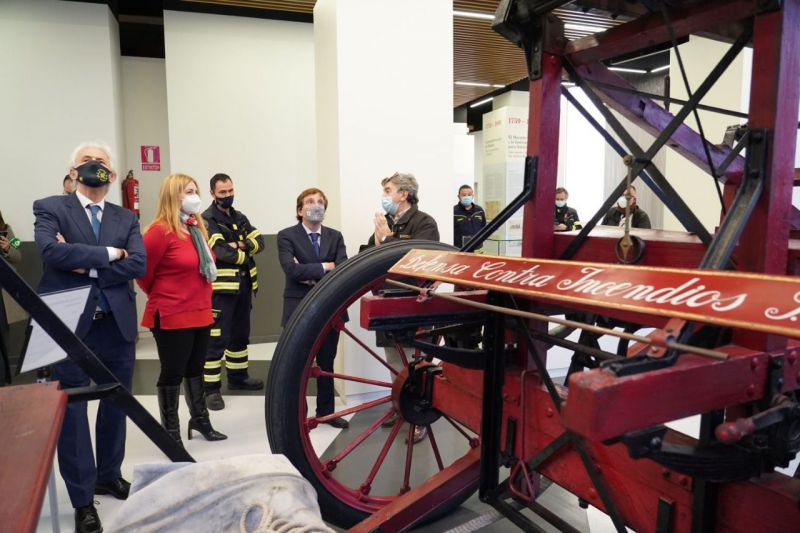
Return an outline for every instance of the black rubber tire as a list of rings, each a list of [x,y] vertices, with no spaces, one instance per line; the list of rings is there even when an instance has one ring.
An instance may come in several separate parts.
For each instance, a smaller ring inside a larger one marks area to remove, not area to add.
[[[356,295],[360,296],[366,288],[373,287],[385,276],[388,269],[413,248],[456,251],[454,247],[439,242],[413,240],[392,243],[369,249],[348,260],[324,277],[303,300],[286,326],[275,349],[267,380],[265,413],[268,439],[272,453],[284,454],[316,490],[324,519],[340,527],[348,528],[366,518],[370,513],[341,501],[322,484],[310,463],[301,440],[300,409],[300,388],[303,376],[314,357],[298,355],[316,353],[315,346],[327,333],[332,317],[337,317]],[[431,521],[452,511],[471,495],[473,489],[460,494],[426,519]],[[351,316],[351,322],[358,319]]]

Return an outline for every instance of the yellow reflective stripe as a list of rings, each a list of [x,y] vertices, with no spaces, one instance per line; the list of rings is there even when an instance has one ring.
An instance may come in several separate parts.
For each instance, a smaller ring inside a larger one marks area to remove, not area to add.
[[[217,269],[217,273],[218,277],[221,276],[234,276],[238,275],[239,269],[234,269],[220,268],[222,269]]]
[[[221,374],[215,374],[211,375],[204,375],[204,381],[208,383],[213,383],[220,382],[221,380]]]
[[[239,363],[235,363],[228,361],[226,361],[226,368],[228,369],[235,370],[246,369],[248,368],[248,364],[247,362]]]
[[[251,277],[254,278],[257,276],[257,269],[256,267],[252,267],[249,272]]]
[[[219,328],[212,328],[210,331],[210,336],[214,337],[218,337],[221,336],[221,329]]]
[[[212,282],[212,290],[239,290],[239,282]]]
[[[221,368],[221,360],[216,360],[218,361],[206,361],[204,365],[205,370],[206,369],[216,369]]]
[[[243,264],[245,261],[247,257],[245,253],[240,249],[238,251],[237,249],[238,257],[236,261],[236,264]]]
[[[257,230],[253,230],[245,237],[252,242],[253,248],[250,252],[251,256],[255,254],[259,251],[260,247],[256,239],[260,234]]]
[[[257,281],[252,284],[252,289],[254,290],[258,290],[258,283]]]
[[[209,238],[209,247],[212,248],[216,242],[220,240],[224,240],[223,234],[219,233],[213,233]]]
[[[224,355],[228,356],[229,355],[240,357],[248,354],[248,349],[246,349],[239,351],[233,351],[226,349],[224,351]]]

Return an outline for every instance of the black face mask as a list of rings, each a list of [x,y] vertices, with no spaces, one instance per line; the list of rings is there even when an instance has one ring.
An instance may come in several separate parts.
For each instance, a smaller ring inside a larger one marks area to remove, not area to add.
[[[234,196],[233,195],[223,198],[215,198],[215,201],[218,206],[224,209],[229,209],[232,207],[234,200]]]
[[[112,171],[99,162],[94,160],[90,160],[74,168],[78,174],[77,181],[89,187],[96,188],[104,186],[110,183]]]

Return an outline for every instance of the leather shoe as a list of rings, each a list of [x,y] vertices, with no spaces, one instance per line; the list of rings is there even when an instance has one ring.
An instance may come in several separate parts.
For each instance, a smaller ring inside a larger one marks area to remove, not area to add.
[[[103,529],[96,509],[91,503],[90,505],[76,508],[75,511],[75,531],[78,533],[102,533]]]
[[[263,389],[264,383],[262,380],[248,377],[242,380],[236,380],[228,379],[228,388],[231,390],[258,390]]]
[[[206,398],[206,405],[209,410],[213,410],[217,411],[225,409],[225,404],[221,393],[217,392],[207,393]]]
[[[413,444],[417,444],[423,440],[427,437],[428,430],[427,426],[416,426],[413,433]],[[408,443],[408,438],[406,438],[406,443]]]
[[[398,414],[396,410],[388,419],[381,424],[382,427],[386,428],[390,428],[394,426],[398,419]]]
[[[341,417],[337,417],[326,422],[325,423],[335,428],[342,429],[349,428],[349,422],[345,419]]]
[[[97,482],[94,491],[96,495],[110,495],[119,500],[124,500],[128,498],[131,484],[121,477],[115,480],[107,482]]]

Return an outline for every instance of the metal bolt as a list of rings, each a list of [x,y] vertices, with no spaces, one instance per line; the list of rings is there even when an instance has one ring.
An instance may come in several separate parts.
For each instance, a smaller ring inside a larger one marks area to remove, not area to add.
[[[664,477],[666,479],[670,478],[671,474],[672,473],[668,470],[664,469],[663,471],[662,469],[662,477]]]
[[[689,483],[689,478],[686,476],[680,476],[679,480],[679,484],[684,487],[688,487]]]
[[[747,397],[753,397],[755,394],[755,385],[753,384],[749,384],[746,390]]]
[[[792,350],[787,356],[786,359],[789,365],[794,365],[796,362],[797,356],[796,351]]]
[[[661,438],[656,436],[652,438],[649,444],[649,445],[651,449],[658,449],[660,448],[662,443],[662,439]]]
[[[750,365],[752,370],[756,370],[758,366],[759,362],[759,361],[757,357],[752,357]]]
[[[552,408],[548,407],[546,410],[546,416],[548,417],[552,417],[554,414],[554,412]]]

